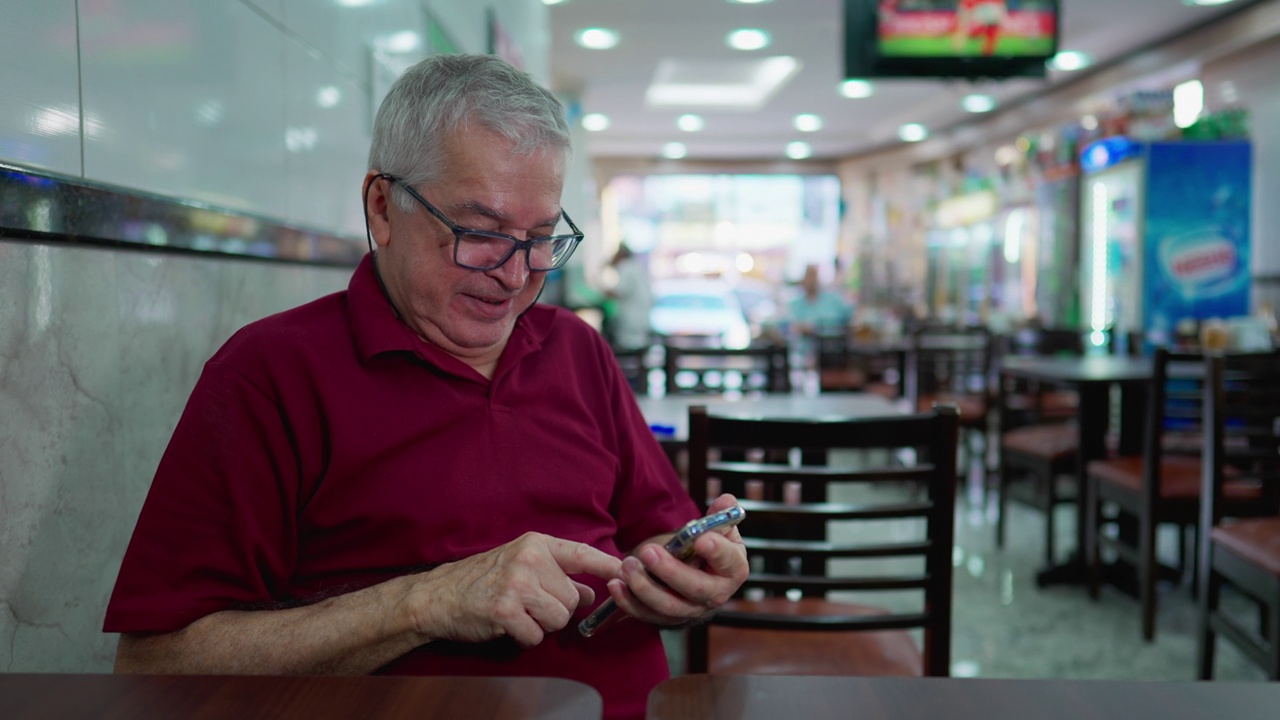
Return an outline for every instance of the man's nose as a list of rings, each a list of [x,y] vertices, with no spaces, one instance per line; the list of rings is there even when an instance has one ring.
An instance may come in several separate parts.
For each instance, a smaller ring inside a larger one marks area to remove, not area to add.
[[[508,288],[520,288],[526,283],[530,273],[527,256],[527,249],[517,249],[502,265],[488,272]]]

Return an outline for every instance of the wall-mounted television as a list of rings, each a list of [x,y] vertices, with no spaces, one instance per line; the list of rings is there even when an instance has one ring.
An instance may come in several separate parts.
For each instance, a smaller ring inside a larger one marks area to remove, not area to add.
[[[1060,0],[844,0],[845,78],[927,77],[938,78],[984,78],[1045,77],[1045,62],[1056,53],[1061,22]]]

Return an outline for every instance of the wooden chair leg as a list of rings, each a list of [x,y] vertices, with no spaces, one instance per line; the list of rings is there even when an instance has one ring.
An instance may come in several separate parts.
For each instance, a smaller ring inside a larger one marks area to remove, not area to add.
[[[1264,631],[1268,641],[1270,650],[1268,660],[1269,667],[1265,669],[1270,681],[1280,681],[1280,598],[1272,597],[1267,602],[1267,623],[1269,627]]]
[[[996,548],[1003,548],[1005,541],[1006,525],[1007,497],[1009,485],[1009,472],[1007,462],[1002,452],[999,458],[999,465],[997,475],[997,506],[996,529]]]
[[[1085,508],[1086,514],[1085,537],[1086,542],[1085,553],[1086,572],[1089,595],[1092,600],[1098,600],[1100,595],[1100,521],[1100,514],[1101,501],[1098,497],[1098,484],[1090,477],[1087,481],[1090,490],[1087,495],[1090,499]]]
[[[1202,680],[1211,680],[1213,675],[1216,645],[1216,636],[1210,619],[1212,614],[1216,612],[1220,601],[1220,583],[1214,579],[1210,566],[1211,562],[1208,556],[1200,558],[1201,552],[1197,552],[1197,557],[1203,570],[1198,582],[1201,587],[1198,602],[1197,667],[1197,679]],[[1213,553],[1210,548],[1204,552]]]
[[[1142,617],[1142,631],[1144,640],[1150,642],[1154,640],[1155,630],[1156,598],[1156,579],[1159,567],[1155,550],[1156,531],[1157,525],[1150,516],[1145,515],[1139,519],[1138,564],[1139,595]]]
[[[1044,501],[1045,525],[1045,556],[1046,566],[1053,567],[1055,560],[1056,553],[1055,544],[1056,531],[1055,510],[1057,504],[1056,481],[1052,468],[1045,468],[1040,481],[1045,483]]]

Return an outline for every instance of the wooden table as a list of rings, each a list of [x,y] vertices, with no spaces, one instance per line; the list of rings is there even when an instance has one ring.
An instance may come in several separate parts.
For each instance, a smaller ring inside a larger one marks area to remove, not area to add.
[[[329,677],[126,675],[92,674],[0,674],[0,716],[8,719],[170,718],[289,719],[357,718],[361,720],[404,718],[576,719],[602,717],[602,699],[594,689],[582,683],[558,678],[511,678],[351,676]]]
[[[1086,577],[1082,553],[1085,546],[1087,495],[1087,465],[1090,460],[1106,456],[1105,442],[1110,416],[1110,390],[1113,385],[1121,387],[1119,450],[1121,454],[1141,454],[1146,390],[1153,377],[1153,366],[1151,358],[1119,356],[1074,357],[1051,356],[1047,357],[1012,357],[1003,359],[1000,371],[1003,376],[1075,388],[1079,397],[1078,426],[1076,550],[1066,564],[1042,570],[1036,580],[1042,586],[1058,583],[1083,584]]]
[[[778,419],[811,418],[854,418],[901,414],[905,410],[902,404],[875,394],[865,393],[838,393],[811,395],[792,393],[768,393],[763,395],[732,397],[721,395],[669,395],[659,398],[641,396],[636,398],[642,413],[649,425],[660,425],[675,429],[668,438],[660,436],[661,440],[683,445],[688,439],[688,408],[693,405],[707,405],[709,413],[717,416],[773,418]]]
[[[1099,680],[1006,680],[988,679],[690,675],[668,680],[649,695],[648,720],[768,720],[800,718],[807,720],[841,719],[876,720],[930,719],[961,720],[1126,720],[1153,718],[1160,720],[1274,720],[1280,713],[1280,683],[1111,681]]]

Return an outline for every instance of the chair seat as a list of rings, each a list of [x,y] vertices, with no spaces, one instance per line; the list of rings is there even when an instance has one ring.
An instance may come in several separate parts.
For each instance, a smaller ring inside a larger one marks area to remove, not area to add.
[[[1079,446],[1079,435],[1077,427],[1072,424],[1059,423],[1055,424],[1032,425],[1004,432],[1001,438],[1002,449],[1032,456],[1041,457],[1055,462],[1069,460],[1077,454]]]
[[[1062,419],[1074,417],[1078,411],[1079,400],[1076,391],[1056,390],[1035,394],[1010,394],[1005,399],[1005,409],[1016,412],[1026,412],[1035,411],[1041,419]]]
[[[1160,497],[1164,499],[1191,499],[1200,497],[1202,477],[1202,458],[1183,455],[1166,455],[1161,458],[1160,476],[1161,480]],[[1089,462],[1087,474],[1137,493],[1141,491],[1143,474],[1143,458],[1139,456],[1121,456],[1102,460]],[[1247,501],[1261,497],[1261,488],[1254,482],[1232,482],[1228,479],[1223,488],[1225,499],[1232,501]]]
[[[865,372],[857,368],[841,368],[833,367],[821,369],[819,373],[820,387],[825,390],[856,390],[861,389],[866,385],[867,379]]]
[[[988,406],[986,396],[951,393],[940,393],[920,396],[917,403],[919,412],[929,412],[935,404],[956,405],[959,415],[959,421],[962,426],[985,426]]]
[[[869,382],[861,389],[866,392],[890,399],[897,399],[901,394],[898,384],[879,381]]]
[[[1280,578],[1280,516],[1239,520],[1214,527],[1211,536],[1213,542],[1217,543],[1225,549],[1276,576]]]
[[[708,627],[711,652],[707,671],[712,674],[901,676],[924,676],[922,653],[907,632],[899,630],[868,631],[776,630],[717,626]],[[826,615],[847,615],[870,616],[887,614],[886,610],[869,606],[834,602],[813,598],[791,601],[784,598],[768,598],[760,601],[735,600],[725,605],[723,611],[806,617]]]

